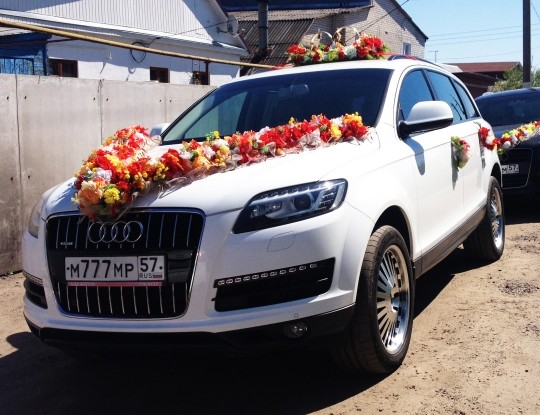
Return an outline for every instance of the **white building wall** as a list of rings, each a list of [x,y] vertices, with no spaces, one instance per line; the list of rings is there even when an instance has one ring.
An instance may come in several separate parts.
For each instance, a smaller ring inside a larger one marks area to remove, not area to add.
[[[186,85],[193,84],[193,71],[206,71],[206,63],[197,60],[185,59],[155,54],[147,53],[143,60],[139,63],[134,60],[129,49],[120,48],[99,44],[80,41],[70,41],[66,42],[49,43],[47,49],[48,57],[55,59],[77,60],[78,64],[78,74],[81,79],[102,79],[120,81],[134,81],[139,82],[150,81],[150,67],[169,68],[169,83]],[[238,76],[239,66],[214,63],[209,63],[210,85],[218,86]],[[225,54],[207,53],[207,57],[227,60],[231,58]],[[200,56],[200,50],[194,49],[184,49],[182,53]],[[168,45],[156,43],[155,49],[173,49]],[[134,55],[137,59],[143,55]]]
[[[0,0],[0,16],[29,23],[45,25],[56,29],[76,32],[129,45],[140,42],[150,48],[199,57],[235,62],[240,62],[240,58],[248,53],[241,39],[227,32],[227,16],[215,0],[81,0],[69,1],[47,0]],[[134,59],[129,49],[55,37],[47,45],[48,58],[77,61],[79,79],[99,79],[142,82],[150,80],[150,66],[169,69],[169,82],[177,84],[193,84],[193,71],[206,71],[206,64],[200,61],[147,53],[144,59]],[[238,76],[240,66],[209,63],[210,85],[218,86]]]

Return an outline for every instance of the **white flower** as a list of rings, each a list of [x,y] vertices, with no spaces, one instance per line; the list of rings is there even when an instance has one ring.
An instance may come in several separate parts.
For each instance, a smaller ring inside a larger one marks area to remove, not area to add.
[[[348,59],[352,59],[356,58],[357,54],[356,48],[353,46],[349,45],[345,47],[345,54],[346,54]]]
[[[112,172],[109,170],[105,170],[101,168],[97,168],[94,172],[94,177],[97,177],[102,178],[106,181],[110,181],[112,176]]]
[[[203,145],[201,147],[206,158],[210,159],[215,155],[215,151],[209,146]]]

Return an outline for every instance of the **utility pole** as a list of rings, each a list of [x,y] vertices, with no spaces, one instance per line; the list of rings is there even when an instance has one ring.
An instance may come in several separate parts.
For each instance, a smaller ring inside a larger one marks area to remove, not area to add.
[[[531,18],[530,11],[531,7],[530,0],[523,0],[523,74],[524,88],[531,88]]]
[[[436,64],[437,60],[437,56],[438,50],[433,51],[431,52],[434,53],[434,61]]]
[[[258,9],[258,20],[259,38],[258,53],[263,56],[267,54],[268,50],[268,0],[259,0]]]

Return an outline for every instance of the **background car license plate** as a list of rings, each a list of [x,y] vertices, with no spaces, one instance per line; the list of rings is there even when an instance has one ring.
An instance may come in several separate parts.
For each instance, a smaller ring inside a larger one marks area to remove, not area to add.
[[[128,282],[151,281],[164,281],[165,275],[164,256],[125,256],[121,257],[65,257],[66,280],[76,282]]]
[[[519,174],[519,164],[509,164],[507,165],[502,165],[502,174]]]

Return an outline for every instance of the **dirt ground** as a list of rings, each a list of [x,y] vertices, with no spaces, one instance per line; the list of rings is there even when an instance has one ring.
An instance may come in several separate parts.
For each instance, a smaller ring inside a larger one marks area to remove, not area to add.
[[[176,359],[169,355],[144,356],[121,362],[96,363],[78,361],[42,344],[30,334],[22,316],[23,279],[21,274],[0,277],[0,413],[4,415],[19,414],[290,414],[468,414],[540,414],[540,324],[538,309],[540,300],[540,199],[507,200],[506,250],[501,260],[490,265],[470,263],[459,249],[440,265],[418,280],[416,314],[412,341],[408,356],[401,368],[387,377],[369,378],[339,372],[324,353],[292,353],[267,356],[223,359],[213,356],[195,359],[187,357]]]

